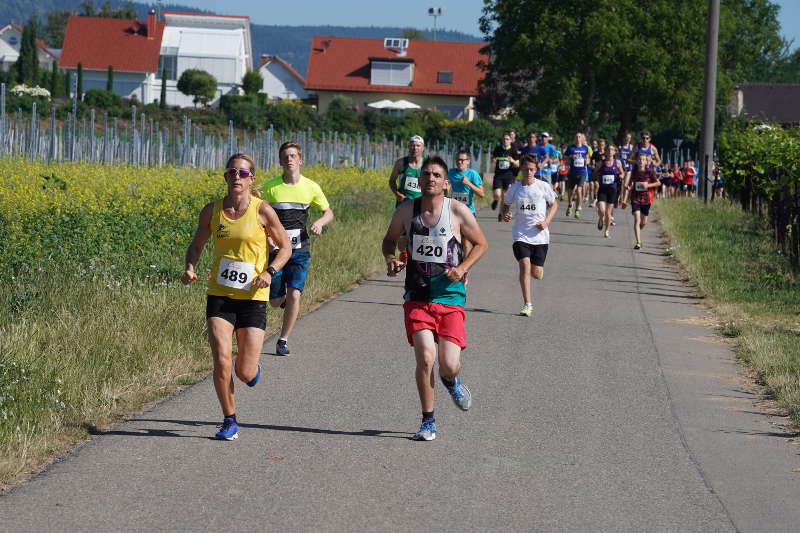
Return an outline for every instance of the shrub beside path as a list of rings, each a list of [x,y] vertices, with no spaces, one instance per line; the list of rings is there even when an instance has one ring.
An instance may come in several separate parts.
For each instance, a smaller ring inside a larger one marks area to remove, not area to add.
[[[516,266],[510,248],[510,226],[495,224],[491,210],[478,214],[492,248],[470,275],[468,310],[469,348],[465,354],[463,376],[476,398],[470,413],[457,411],[439,386],[436,415],[440,433],[433,443],[408,441],[419,420],[411,352],[403,338],[400,282],[379,275],[300,319],[289,358],[272,357],[273,339],[265,343],[267,376],[253,391],[238,385],[240,440],[228,443],[209,440],[220,417],[211,381],[205,381],[103,433],[26,484],[0,498],[0,530],[176,530],[224,528],[283,531],[418,530],[794,531],[800,520],[800,451],[781,419],[758,406],[761,398],[739,371],[729,346],[716,335],[700,298],[666,261],[654,227],[647,228],[644,250],[634,254],[629,213],[620,211],[615,234],[607,241],[597,234],[591,214],[581,221],[557,217],[544,281],[536,284],[534,317],[513,316],[520,305]]]

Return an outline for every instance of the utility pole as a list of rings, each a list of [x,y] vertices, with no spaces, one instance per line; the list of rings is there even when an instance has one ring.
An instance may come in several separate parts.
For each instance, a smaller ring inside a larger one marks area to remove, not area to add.
[[[711,192],[708,184],[711,177],[711,170],[714,153],[716,88],[720,0],[709,0],[708,15],[707,38],[703,114],[702,127],[701,162],[700,174],[702,181],[701,188],[705,204],[707,203]]]

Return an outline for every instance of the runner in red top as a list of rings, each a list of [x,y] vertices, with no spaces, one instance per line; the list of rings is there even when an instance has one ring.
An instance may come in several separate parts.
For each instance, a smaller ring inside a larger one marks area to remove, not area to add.
[[[634,230],[636,241],[634,249],[641,249],[641,230],[645,227],[649,213],[650,207],[653,203],[654,189],[661,186],[657,174],[654,169],[650,166],[650,156],[643,154],[639,154],[636,161],[636,166],[633,170],[631,176],[631,181],[628,186],[631,202],[631,209],[634,216]]]

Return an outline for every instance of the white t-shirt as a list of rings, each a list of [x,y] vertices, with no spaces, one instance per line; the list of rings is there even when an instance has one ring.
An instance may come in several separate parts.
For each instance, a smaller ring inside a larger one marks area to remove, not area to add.
[[[542,230],[534,225],[546,219],[548,204],[552,204],[557,199],[551,186],[545,182],[537,179],[533,184],[526,186],[521,182],[516,182],[511,185],[504,196],[504,203],[512,207],[513,217],[512,235],[514,242],[520,241],[530,244],[549,244],[549,228]]]

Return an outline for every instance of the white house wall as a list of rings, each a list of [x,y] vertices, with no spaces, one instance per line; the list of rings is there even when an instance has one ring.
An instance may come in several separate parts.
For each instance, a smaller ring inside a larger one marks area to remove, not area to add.
[[[290,73],[285,68],[275,61],[271,61],[266,65],[261,67],[259,71],[263,79],[263,83],[261,92],[267,94],[269,98],[292,99],[304,99],[308,97],[303,85]]]
[[[144,73],[116,72],[115,70],[113,82],[113,92],[124,98],[131,98],[135,95],[138,100],[143,103],[150,103],[146,101],[149,92],[146,87],[148,75]],[[83,88],[84,94],[91,89],[107,89],[107,70],[100,71],[83,69]],[[74,77],[76,71],[70,69]]]

